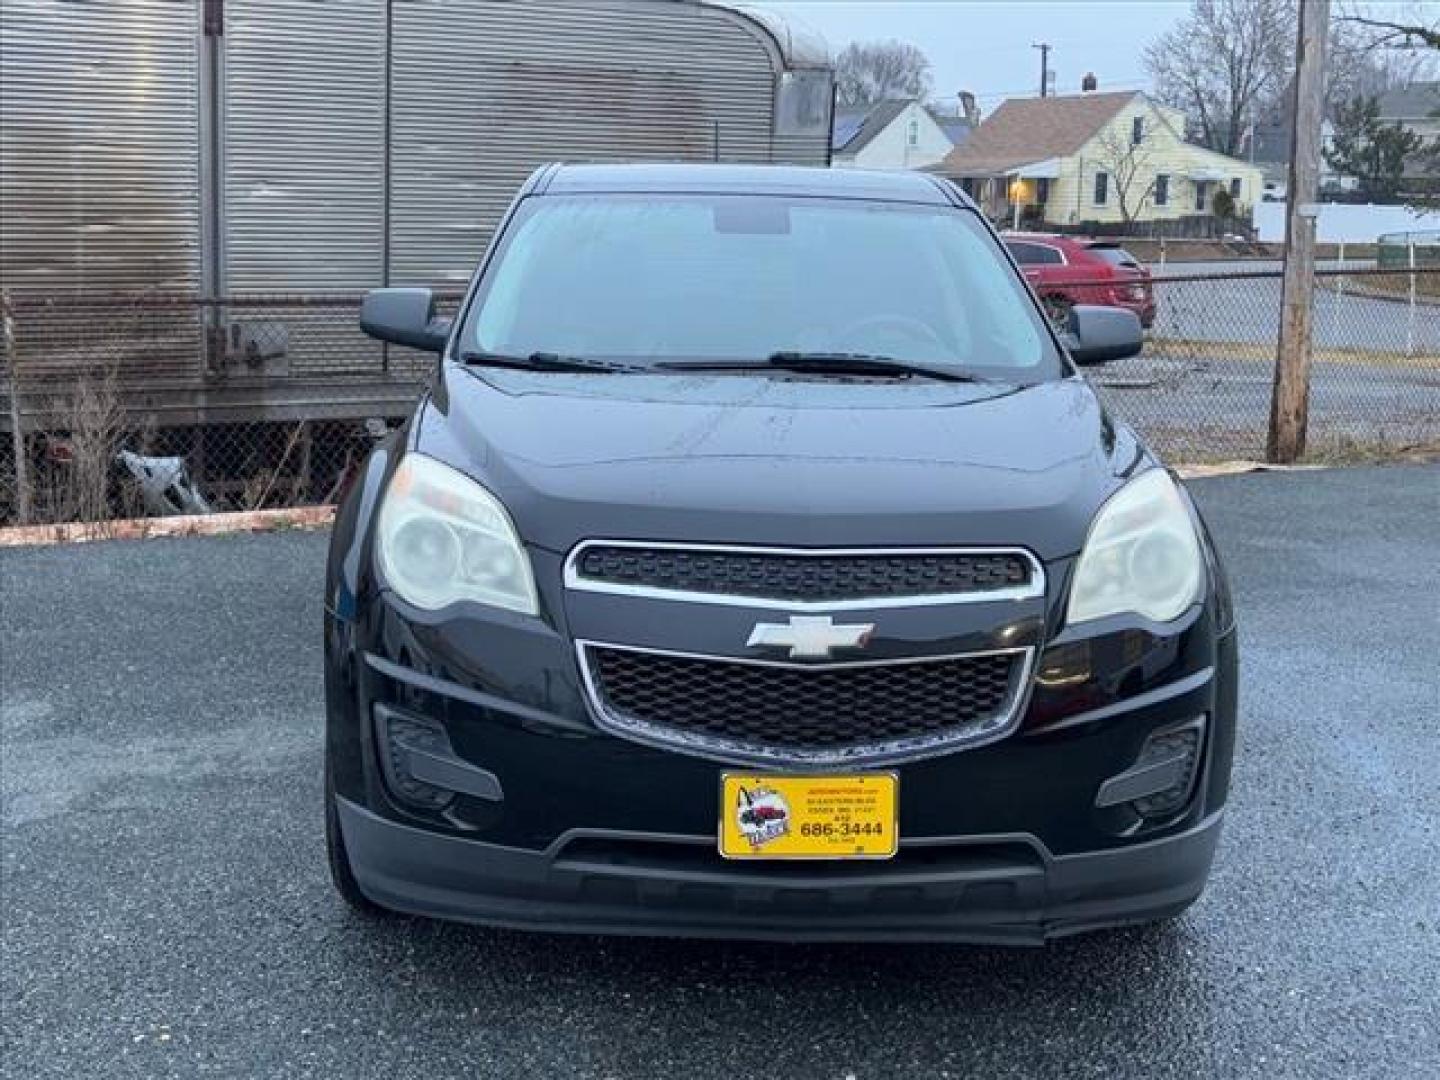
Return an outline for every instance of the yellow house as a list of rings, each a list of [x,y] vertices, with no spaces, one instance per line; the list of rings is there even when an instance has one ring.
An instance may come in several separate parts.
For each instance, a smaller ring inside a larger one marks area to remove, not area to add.
[[[1212,214],[1216,192],[1223,187],[1231,196],[1241,217],[1260,199],[1264,184],[1261,168],[1184,141],[1184,115],[1136,90],[1007,100],[933,170],[960,183],[988,214],[1009,223],[1068,225],[1143,222]]]

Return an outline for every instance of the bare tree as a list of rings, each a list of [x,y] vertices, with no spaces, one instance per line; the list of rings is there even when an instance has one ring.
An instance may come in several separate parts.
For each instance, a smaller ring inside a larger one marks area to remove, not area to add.
[[[1238,155],[1247,125],[1261,103],[1277,98],[1289,79],[1292,61],[1296,0],[1194,0],[1191,10],[1176,26],[1146,47],[1143,60],[1155,83],[1159,99],[1184,111],[1198,126],[1202,143],[1225,154]]]
[[[1272,117],[1288,125],[1292,109],[1289,90],[1294,72],[1293,35],[1298,0],[1192,0],[1192,9],[1178,25],[1146,47],[1145,61],[1161,100],[1181,109],[1196,126],[1199,141],[1211,148],[1234,156],[1244,152],[1248,126],[1258,117]],[[1440,27],[1425,4],[1415,4],[1413,14],[1390,3],[1380,8],[1366,0],[1349,0],[1331,20],[1327,52],[1326,111],[1331,120],[1340,106],[1358,97],[1378,95],[1394,87],[1434,77],[1440,55],[1434,45]]]
[[[1343,49],[1360,58],[1354,65],[1361,77],[1332,91],[1330,118],[1335,126],[1335,143],[1326,156],[1333,168],[1359,179],[1363,189],[1375,191],[1380,198],[1391,195],[1405,169],[1405,158],[1414,157],[1426,170],[1440,170],[1440,136],[1427,143],[1399,125],[1381,123],[1372,99],[1394,88],[1428,81],[1440,77],[1440,9],[1424,0],[1403,6],[1388,4],[1381,8],[1361,0],[1343,0],[1332,20],[1332,41],[1339,38]],[[1430,205],[1440,200],[1440,187],[1422,181],[1412,185],[1411,197]]]
[[[836,91],[839,105],[852,108],[869,106],[886,99],[924,99],[931,89],[930,63],[923,51],[908,42],[890,40],[849,44],[837,57],[835,65]]]
[[[1334,21],[1351,24],[1374,46],[1399,49],[1427,48],[1440,51],[1440,17],[1436,17],[1434,4],[1413,4],[1410,9],[1399,14],[1393,13],[1393,5],[1387,5],[1391,10],[1383,12],[1384,17],[1375,17],[1376,13],[1366,4],[1350,4],[1341,10]]]
[[[1327,55],[1327,118],[1336,121],[1340,108],[1359,98],[1379,96],[1392,89],[1435,78],[1440,71],[1440,18],[1434,18],[1428,27],[1420,21],[1424,14],[1417,9],[1413,17],[1401,9],[1394,22],[1371,18],[1372,6],[1359,0],[1337,7],[1337,13],[1332,17]],[[1395,12],[1394,6],[1387,6],[1386,11]]]
[[[49,521],[97,523],[114,517],[111,486],[115,457],[129,430],[120,392],[119,373],[114,365],[106,365],[77,374],[68,393],[55,399],[51,408],[64,432],[53,436],[55,462],[44,477]]]
[[[1108,174],[1110,187],[1113,192],[1123,221],[1128,225],[1139,216],[1154,195],[1156,182],[1156,171],[1149,166],[1155,140],[1147,137],[1136,143],[1128,126],[1112,124],[1104,129],[1097,138],[1094,159],[1097,166]],[[1146,115],[1145,121],[1147,128],[1154,118]]]

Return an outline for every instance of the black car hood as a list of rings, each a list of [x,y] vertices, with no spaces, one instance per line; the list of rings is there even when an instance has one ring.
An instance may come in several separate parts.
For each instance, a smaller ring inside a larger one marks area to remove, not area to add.
[[[564,374],[446,367],[431,400],[420,412],[414,446],[478,479],[506,503],[525,542],[561,553],[585,537],[806,546],[1024,545],[1048,560],[1078,552],[1094,512],[1120,481],[1150,459],[1132,434],[1111,422],[1092,390],[1079,377],[1029,386],[723,375]]]

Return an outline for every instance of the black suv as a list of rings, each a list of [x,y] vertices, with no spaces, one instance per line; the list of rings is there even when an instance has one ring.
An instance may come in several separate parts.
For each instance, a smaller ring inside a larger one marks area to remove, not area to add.
[[[383,289],[366,297],[361,324],[373,337],[442,354],[411,420],[377,448],[338,511],[326,581],[326,830],[335,885],[351,904],[517,927],[603,932],[795,939],[949,939],[1026,942],[1177,914],[1200,894],[1218,841],[1235,734],[1236,643],[1225,577],[1194,504],[1133,432],[1109,414],[1073,363],[1134,355],[1142,340],[1132,312],[1077,306],[1057,334],[978,210],[952,184],[922,175],[757,166],[545,166],[520,190],[453,320],[439,318],[427,289]]]

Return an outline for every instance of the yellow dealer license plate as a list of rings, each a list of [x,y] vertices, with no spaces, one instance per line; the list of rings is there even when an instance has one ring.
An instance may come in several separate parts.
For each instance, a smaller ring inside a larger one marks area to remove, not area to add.
[[[838,776],[797,776],[727,773],[722,776],[719,837],[720,854],[730,859],[812,859],[889,858],[897,851],[897,776],[892,773],[872,773]]]

